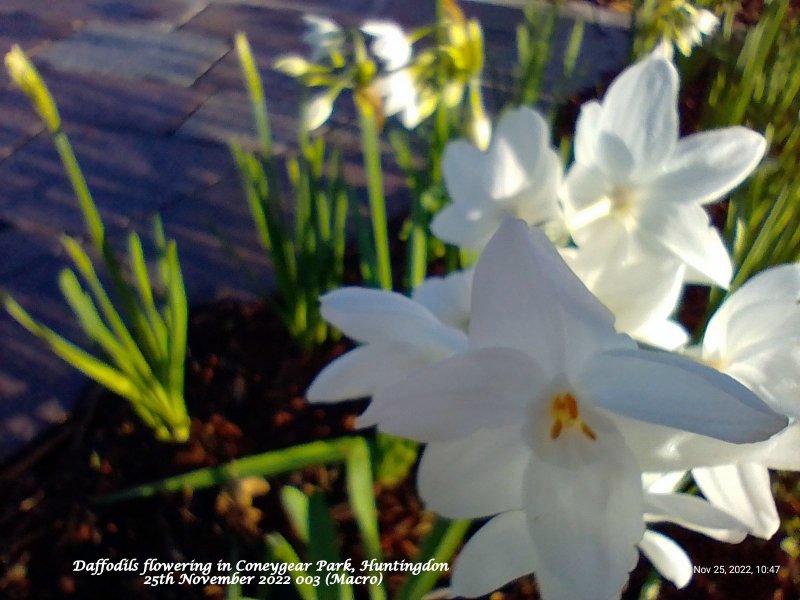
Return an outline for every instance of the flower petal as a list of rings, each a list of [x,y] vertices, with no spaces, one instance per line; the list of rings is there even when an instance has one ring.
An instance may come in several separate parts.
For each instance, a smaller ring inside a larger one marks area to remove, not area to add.
[[[775,413],[741,384],[715,370],[674,355],[638,350],[618,350],[599,353],[593,357],[581,379],[579,393],[596,404],[623,416],[713,437],[726,441],[739,443],[763,441],[784,427],[787,421],[784,417]]]
[[[446,356],[436,356],[411,345],[395,342],[369,344],[354,349],[333,361],[319,373],[307,391],[306,396],[309,402],[334,402],[371,396],[378,386],[391,384],[402,379],[415,369],[422,367]]]
[[[602,112],[602,106],[598,101],[594,100],[582,104],[575,128],[575,159],[576,163],[586,165],[591,165],[595,163],[595,147],[598,135],[598,129]]]
[[[766,149],[766,140],[762,135],[743,127],[731,127],[694,134],[680,139],[670,157],[664,165],[664,173],[649,182],[647,189],[648,201],[670,202],[703,203],[717,201],[748,176],[760,162]]]
[[[417,483],[419,493],[428,508],[448,518],[456,519],[482,517],[523,508],[522,487],[523,475],[530,456],[530,449],[522,440],[521,424],[517,423],[502,428],[481,429],[465,437],[443,442],[431,442],[426,447],[419,465]]]
[[[377,425],[384,431],[419,441],[442,441],[474,432],[483,427],[499,427],[515,423],[524,415],[527,401],[538,394],[547,383],[537,365],[523,352],[506,348],[489,348],[467,351],[415,372],[414,377],[388,386],[382,386],[376,391],[370,406],[359,419],[359,426]]]
[[[539,443],[539,452],[534,452],[525,474],[524,495],[527,523],[534,546],[536,573],[544,599],[550,599],[554,594],[547,593],[550,587],[562,588],[568,594],[559,597],[568,597],[574,600],[604,600],[617,599],[638,559],[636,548],[644,533],[641,473],[635,459],[612,422],[597,411],[587,408],[583,409],[586,422],[595,433],[595,439],[590,439],[578,431],[566,430],[556,439],[547,439]]]
[[[614,333],[612,314],[597,301],[569,268],[543,233],[537,230],[531,231],[522,221],[508,219],[487,246],[476,267],[473,285],[470,343],[475,347],[499,347],[515,348],[526,352],[548,373],[563,373],[566,362],[578,365],[599,347],[614,346],[631,342]]]
[[[791,338],[776,338],[762,342],[762,349],[752,348],[746,353],[737,357],[735,362],[725,367],[725,372],[744,384],[761,398],[775,411],[796,419],[800,417],[800,404],[797,400],[800,393],[800,336]]]
[[[633,338],[642,343],[650,346],[667,350],[674,351],[685,346],[689,341],[689,336],[685,329],[678,323],[669,319],[661,321],[650,321],[639,327],[627,332]]]
[[[463,548],[456,561],[452,578],[452,590],[455,596],[461,596],[472,598],[485,595],[501,587],[507,583],[532,572],[533,564],[531,557],[533,550],[533,543],[525,525],[525,514],[521,511],[510,511],[494,517],[473,535]]]
[[[782,432],[775,436],[770,440],[761,445],[761,451],[757,459],[760,463],[769,468],[779,470],[785,470],[800,471],[800,454],[797,450],[800,446],[800,424],[794,422]]]
[[[747,535],[747,526],[730,513],[725,511],[724,507],[716,507],[707,501],[695,496],[677,493],[657,494],[650,493],[645,495],[645,503],[646,521],[651,522],[672,522],[690,530],[698,532],[717,540],[732,543],[740,543]]]
[[[585,210],[595,210],[590,216],[595,217],[598,209],[593,208],[595,204],[605,198],[610,189],[610,185],[606,181],[601,170],[596,165],[585,165],[575,162],[567,172],[561,191],[565,207],[566,218],[571,228],[578,231],[585,223],[595,219],[586,216]],[[607,216],[611,207],[610,203],[606,203],[604,212],[600,211],[599,216]]]
[[[660,244],[665,249],[720,287],[728,288],[732,274],[731,258],[717,230],[710,226],[709,216],[701,206],[693,204],[682,205],[647,202],[643,203],[638,222],[640,235],[647,237]]]
[[[481,251],[501,224],[503,216],[499,212],[499,208],[495,205],[488,205],[479,209],[469,209],[460,204],[454,203],[447,206],[435,216],[431,224],[431,231],[441,240],[465,249]]]
[[[690,582],[693,572],[693,564],[685,552],[676,542],[660,533],[648,530],[639,545],[640,549],[662,576],[671,582],[679,589],[683,588]]]
[[[595,155],[600,159],[606,152],[613,149],[607,142],[613,140],[621,142],[635,162],[636,167],[631,174],[634,180],[657,168],[670,156],[678,138],[678,119],[677,108],[678,74],[673,64],[665,58],[652,54],[628,68],[613,81],[604,97],[602,115],[598,129],[601,133]],[[604,131],[611,135],[605,139],[601,136]]]
[[[376,38],[371,46],[372,52],[384,63],[387,70],[391,71],[401,68],[409,62],[412,52],[411,45],[402,28],[396,22],[379,20],[367,20],[362,25],[360,29],[365,33]]]
[[[609,249],[606,243],[596,244],[590,243],[580,247],[565,260],[591,291],[615,316],[615,326],[618,331],[629,334],[656,323],[661,324],[676,310],[682,290],[685,268],[679,261],[643,256],[621,262],[615,255],[615,248]],[[684,331],[683,342],[687,338]]]
[[[468,270],[452,272],[445,277],[429,277],[413,291],[412,299],[430,310],[441,322],[453,327],[466,331],[469,321],[471,309],[471,292],[474,270]]]
[[[714,314],[708,325],[703,342],[704,351],[709,352],[721,351],[723,347],[727,346],[727,332],[730,319],[746,309],[760,304],[767,301],[783,300],[796,302],[800,297],[800,264],[787,264],[767,269],[754,276],[743,285],[728,296],[722,305]],[[769,318],[768,314],[763,317]]]
[[[542,164],[553,151],[549,149],[549,134],[547,124],[537,112],[529,108],[522,107],[505,114],[498,123],[490,146],[487,153],[486,174],[491,198],[497,200],[514,196],[533,182],[541,186],[541,171],[552,163]]]
[[[461,205],[465,211],[472,209],[481,209],[487,204],[488,194],[485,177],[486,167],[486,157],[484,153],[465,140],[456,140],[447,144],[442,159],[442,171],[447,191],[453,203]]]
[[[673,428],[613,415],[612,417],[644,471],[661,471],[688,470],[698,466],[712,466],[728,464],[749,457],[757,457],[767,450],[773,439],[753,444],[743,444],[731,443]]]
[[[711,503],[735,516],[747,526],[752,534],[763,539],[770,539],[780,527],[780,521],[772,494],[769,473],[766,467],[753,463],[743,463],[743,464],[693,469],[692,473],[699,488]]]
[[[464,349],[465,339],[461,332],[441,324],[431,312],[421,305],[402,295],[392,292],[362,288],[347,287],[330,292],[321,298],[321,314],[326,320],[353,340],[364,343],[389,341],[406,343],[419,346],[432,346],[442,348],[450,348],[454,351]]]

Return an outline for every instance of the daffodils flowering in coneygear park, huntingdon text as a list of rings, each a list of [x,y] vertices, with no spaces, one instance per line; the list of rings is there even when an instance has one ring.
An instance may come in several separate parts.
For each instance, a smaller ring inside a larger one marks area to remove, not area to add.
[[[480,597],[525,574],[533,573],[543,599],[617,599],[641,551],[666,578],[683,587],[692,576],[692,563],[677,543],[647,525],[667,520],[725,542],[740,542],[748,533],[765,538],[776,532],[777,520],[767,469],[800,469],[797,426],[800,367],[800,269],[795,263],[769,269],[729,295],[710,320],[701,343],[692,346],[687,332],[671,318],[687,281],[728,287],[732,274],[731,256],[702,206],[719,200],[751,173],[764,156],[767,141],[758,133],[740,126],[679,137],[677,103],[679,77],[669,51],[663,45],[617,77],[602,99],[583,105],[575,133],[575,160],[564,174],[542,115],[523,107],[502,116],[485,151],[464,140],[447,145],[442,168],[451,204],[434,218],[431,231],[442,240],[480,253],[475,269],[425,281],[409,298],[393,292],[347,287],[321,297],[322,317],[360,345],[325,368],[307,391],[311,402],[328,402],[370,396],[372,401],[358,423],[425,443],[417,480],[421,497],[431,509],[448,518],[489,518],[457,556],[450,592],[454,596]],[[683,492],[690,471],[706,498]]]

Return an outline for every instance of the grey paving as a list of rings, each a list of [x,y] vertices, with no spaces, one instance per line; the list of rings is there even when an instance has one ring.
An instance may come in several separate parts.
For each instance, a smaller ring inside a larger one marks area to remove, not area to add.
[[[276,57],[288,51],[301,51],[302,13],[317,12],[354,26],[367,17],[393,18],[408,27],[427,23],[433,18],[433,1],[385,0],[1,0],[0,5],[0,52],[19,42],[39,66],[59,104],[63,120],[113,240],[121,244],[130,228],[142,232],[147,244],[152,212],[161,211],[168,235],[176,238],[191,301],[198,305],[226,295],[254,299],[273,286],[269,261],[260,248],[225,144],[233,137],[253,145],[250,112],[232,42],[235,31],[246,31],[264,80],[277,147],[292,150],[302,92],[290,79],[269,69]],[[83,222],[52,144],[22,95],[12,87],[0,68],[0,287],[11,291],[33,314],[78,342],[82,338],[58,292],[56,276],[65,263],[56,236],[63,231],[82,236]],[[87,382],[49,352],[6,315],[0,312],[0,457],[13,452],[43,429],[66,418]],[[589,87],[603,75],[624,65],[628,49],[625,17],[572,1],[561,8],[558,40],[547,74],[551,95]],[[467,14],[481,18],[494,68],[486,96],[499,105],[510,84],[515,34],[521,0],[465,1],[461,4]],[[344,150],[346,178],[356,186],[364,184],[350,98],[343,97],[325,134]],[[579,66],[568,86],[559,83],[557,72],[573,18],[588,22]],[[401,211],[406,194],[403,178],[391,167],[384,180],[392,211]]]
[[[107,24],[100,22],[91,22],[82,30],[63,40],[54,43],[39,56],[40,60],[62,71],[107,75],[137,79],[163,81],[189,86],[215,62],[229,51],[229,46],[225,43],[210,37],[178,31],[172,31],[160,28],[158,22],[142,25]]]

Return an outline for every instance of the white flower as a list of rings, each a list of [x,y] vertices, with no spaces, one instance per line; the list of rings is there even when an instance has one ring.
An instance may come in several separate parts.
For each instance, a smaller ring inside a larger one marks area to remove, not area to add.
[[[333,54],[341,51],[344,45],[345,39],[344,33],[340,26],[333,20],[318,15],[310,14],[304,14],[302,18],[307,25],[309,27],[302,37],[303,42],[310,46],[312,53],[312,60],[316,62],[329,57]]]
[[[471,304],[471,292],[474,269],[453,272],[444,277],[429,277],[412,292],[412,299],[426,307],[443,323],[466,332],[469,324]]]
[[[728,298],[710,320],[699,352],[701,360],[736,378],[756,393],[775,410],[796,420],[800,415],[800,264],[790,264],[768,269],[751,279]],[[797,455],[798,447],[785,443],[796,439],[798,425],[794,423],[786,433],[732,464],[694,469],[693,475],[700,489],[713,504],[730,512],[746,523],[753,535],[768,539],[778,530],[780,522],[771,489],[768,465]]]
[[[482,152],[463,139],[449,143],[445,150],[442,167],[445,183],[452,202],[433,219],[431,229],[436,236],[445,241],[467,249],[481,250],[507,216],[519,217],[533,226],[562,218],[557,196],[563,169],[557,154],[550,146],[548,129],[543,117],[529,108],[519,108],[505,115],[497,125],[487,152]]]
[[[564,248],[560,250],[562,257],[591,292],[614,314],[616,331],[630,335],[639,342],[655,347],[674,350],[687,345],[688,336],[684,328],[670,318],[680,301],[685,275],[685,266],[678,261],[643,255],[625,257],[620,255],[619,248],[606,244],[609,240],[595,239],[579,248]]]
[[[739,183],[755,168],[765,152],[766,142],[760,134],[742,127],[732,127],[703,132],[678,139],[678,115],[677,110],[678,74],[673,64],[662,55],[654,53],[624,71],[610,86],[602,102],[592,101],[583,105],[576,128],[575,162],[568,172],[562,191],[569,225],[578,246],[600,236],[615,240],[629,254],[647,254],[679,260],[687,265],[692,279],[728,287],[732,269],[729,255],[718,233],[710,225],[702,204],[717,200]]]
[[[708,10],[704,9],[698,9],[686,4],[687,20],[685,26],[678,32],[675,44],[684,56],[690,56],[693,46],[699,46],[702,42],[702,36],[714,34],[719,25],[719,19],[715,14]]]
[[[303,105],[302,110],[301,118],[303,125],[309,132],[315,130],[323,125],[330,117],[332,113],[335,96],[330,89],[315,95],[308,102]]]
[[[411,371],[465,350],[467,346],[466,336],[462,331],[444,324],[430,311],[421,304],[394,292],[355,288],[344,288],[327,294],[321,298],[321,314],[331,324],[362,345],[335,360],[318,375],[306,393],[310,402],[334,402],[371,396],[379,386],[390,384],[404,377]]]
[[[411,43],[399,25],[391,21],[369,20],[362,24],[361,31],[373,37],[374,41],[370,47],[373,54],[384,63],[385,68],[390,71],[402,68],[410,61],[412,53]]]
[[[747,536],[747,527],[731,515],[698,497],[673,491],[671,483],[676,479],[673,473],[668,475],[642,478],[645,488],[645,519],[647,523],[670,522],[703,534],[717,540],[732,543],[739,543]],[[686,587],[693,573],[692,561],[681,547],[673,540],[661,533],[648,529],[639,545],[640,549],[662,576],[680,588]]]
[[[383,101],[383,111],[386,116],[400,115],[400,119],[404,127],[408,129],[413,129],[432,112],[435,107],[435,99],[426,95],[425,90],[417,89],[411,69],[405,68],[378,77],[373,84],[376,91],[381,97]]]
[[[453,572],[453,591],[460,595],[479,596],[534,570],[543,599],[562,598],[597,600],[616,599],[637,559],[636,547],[644,533],[644,505],[640,467],[612,418],[613,414],[660,423],[736,442],[761,441],[785,425],[785,420],[762,405],[743,386],[709,368],[678,357],[639,350],[631,339],[614,332],[613,317],[580,283],[543,234],[518,220],[508,220],[488,245],[475,269],[469,336],[470,349],[413,372],[411,376],[376,389],[371,405],[360,419],[362,425],[375,424],[390,433],[429,443],[418,472],[420,493],[431,508],[452,519],[496,515],[466,545]]]

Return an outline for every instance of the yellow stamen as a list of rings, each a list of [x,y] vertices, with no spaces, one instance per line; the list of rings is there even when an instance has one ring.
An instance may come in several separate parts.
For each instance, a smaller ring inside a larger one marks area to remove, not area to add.
[[[555,396],[552,401],[551,408],[551,415],[553,419],[550,429],[550,438],[554,440],[560,436],[565,427],[576,427],[581,431],[584,436],[593,441],[597,440],[597,436],[593,429],[586,424],[581,418],[577,402],[573,395],[569,393],[564,393]]]

